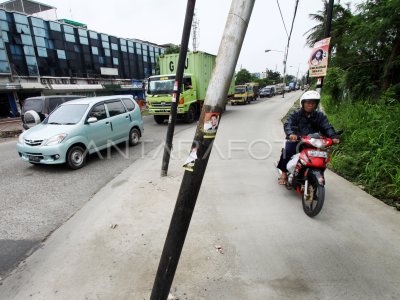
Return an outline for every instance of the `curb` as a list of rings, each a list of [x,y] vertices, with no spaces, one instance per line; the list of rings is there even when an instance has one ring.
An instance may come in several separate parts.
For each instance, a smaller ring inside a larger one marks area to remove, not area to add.
[[[16,136],[22,133],[22,130],[20,129],[15,129],[11,130],[6,130],[0,131],[0,137],[5,138],[15,137]]]

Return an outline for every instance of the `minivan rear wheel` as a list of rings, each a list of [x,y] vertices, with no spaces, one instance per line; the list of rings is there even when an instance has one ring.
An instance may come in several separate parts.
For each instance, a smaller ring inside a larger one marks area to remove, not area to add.
[[[67,165],[70,169],[75,170],[83,167],[86,163],[86,155],[87,155],[86,151],[83,147],[79,146],[73,146],[68,150],[66,159],[67,161]]]
[[[139,142],[140,137],[140,133],[138,129],[137,128],[133,128],[130,130],[129,137],[129,145],[132,146],[136,146]]]

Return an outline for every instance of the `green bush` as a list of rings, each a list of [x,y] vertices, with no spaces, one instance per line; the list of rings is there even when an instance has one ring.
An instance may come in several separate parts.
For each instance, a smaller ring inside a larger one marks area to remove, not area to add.
[[[391,100],[392,93],[382,95],[380,101],[374,103],[369,100],[361,101],[350,101],[346,99],[339,101],[327,95],[323,95],[322,102],[329,119],[336,129],[343,129],[342,142],[333,153],[330,166],[334,171],[357,184],[361,185],[366,191],[390,204],[400,200],[400,124],[399,120],[400,110],[400,102]]]
[[[337,67],[331,67],[333,68],[329,68],[326,76],[324,80],[324,92],[328,93],[330,95],[335,99],[341,99],[344,93],[345,86],[344,83],[345,75],[346,75],[345,71]]]

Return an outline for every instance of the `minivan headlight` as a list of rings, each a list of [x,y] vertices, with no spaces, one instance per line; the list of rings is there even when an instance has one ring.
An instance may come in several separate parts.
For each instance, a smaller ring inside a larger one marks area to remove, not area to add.
[[[51,146],[56,145],[62,142],[67,136],[67,134],[66,133],[62,133],[51,137],[43,142],[43,145],[46,146]]]
[[[19,136],[18,141],[20,144],[24,144],[24,139],[23,135],[25,134],[21,133]]]

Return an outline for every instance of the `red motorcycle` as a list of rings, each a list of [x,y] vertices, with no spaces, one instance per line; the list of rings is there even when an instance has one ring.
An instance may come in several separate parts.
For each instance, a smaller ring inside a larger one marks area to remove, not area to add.
[[[330,160],[328,152],[328,148],[332,146],[333,142],[332,138],[327,138],[317,133],[301,137],[298,146],[298,153],[291,158],[287,165],[288,173],[288,181],[286,187],[289,189],[295,189],[302,198],[302,204],[304,212],[310,217],[314,217],[321,211],[325,197],[325,183],[324,172]]]

